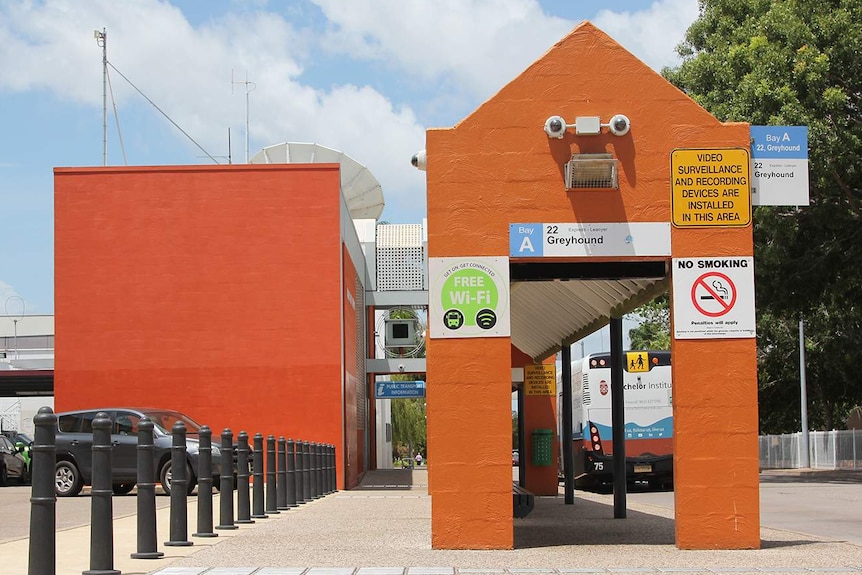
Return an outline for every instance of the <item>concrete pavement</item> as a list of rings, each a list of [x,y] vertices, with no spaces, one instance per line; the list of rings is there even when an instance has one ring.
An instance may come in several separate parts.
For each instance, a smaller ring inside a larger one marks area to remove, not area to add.
[[[333,494],[233,531],[218,531],[220,537],[208,539],[188,537],[195,543],[190,547],[165,547],[161,544],[168,539],[169,509],[158,509],[159,549],[166,557],[155,560],[132,560],[129,555],[136,550],[136,516],[117,518],[114,523],[114,568],[126,574],[185,575],[414,575],[627,573],[862,573],[862,547],[782,530],[763,528],[761,550],[679,551],[674,545],[673,510],[629,501],[627,519],[614,519],[609,496],[579,492],[574,505],[564,506],[562,497],[538,497],[532,515],[515,521],[515,549],[479,551],[432,550],[430,524],[431,501],[427,494],[427,471],[393,470],[368,473],[360,489]],[[57,574],[76,575],[89,568],[89,526],[57,532]],[[0,544],[0,573],[27,574],[27,539]],[[196,508],[193,497],[189,501],[189,533],[196,531]],[[217,494],[213,509],[219,510]]]

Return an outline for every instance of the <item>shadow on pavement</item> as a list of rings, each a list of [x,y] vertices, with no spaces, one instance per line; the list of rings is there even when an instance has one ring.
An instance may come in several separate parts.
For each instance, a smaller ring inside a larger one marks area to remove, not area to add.
[[[642,545],[675,546],[675,524],[674,519],[648,513],[627,509],[626,518],[618,519],[613,518],[613,505],[576,498],[574,505],[565,505],[563,497],[536,497],[534,510],[526,518],[514,520],[514,549],[524,549],[548,547],[592,545]],[[762,539],[760,549],[775,549],[810,545],[818,542],[810,540]]]
[[[815,469],[801,470],[796,469],[784,470],[775,469],[777,470],[763,470],[760,474],[760,484],[798,483],[820,483],[849,484],[862,483],[862,469],[846,470],[839,469],[833,470],[819,470]]]
[[[380,490],[382,489],[395,491],[400,490],[408,490],[427,486],[427,471],[425,468],[419,469],[389,469],[373,470],[366,472],[362,478],[358,487],[352,490]]]

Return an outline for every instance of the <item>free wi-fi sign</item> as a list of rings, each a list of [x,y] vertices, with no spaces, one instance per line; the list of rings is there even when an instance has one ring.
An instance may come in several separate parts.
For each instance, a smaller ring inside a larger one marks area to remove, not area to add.
[[[509,337],[510,333],[509,302],[509,263],[507,257],[479,257],[475,258],[429,258],[429,332],[430,338]]]

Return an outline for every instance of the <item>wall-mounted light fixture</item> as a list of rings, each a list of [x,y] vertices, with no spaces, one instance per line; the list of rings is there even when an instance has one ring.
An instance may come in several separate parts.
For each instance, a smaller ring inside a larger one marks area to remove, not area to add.
[[[610,153],[599,153],[597,154],[574,154],[569,162],[565,163],[565,185],[567,190],[578,189],[618,189],[618,162]]]

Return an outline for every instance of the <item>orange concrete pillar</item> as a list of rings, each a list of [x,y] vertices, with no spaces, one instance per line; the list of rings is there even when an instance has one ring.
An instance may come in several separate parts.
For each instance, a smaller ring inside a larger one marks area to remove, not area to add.
[[[760,548],[759,479],[756,339],[706,339],[672,340],[674,428],[674,470],[676,533],[677,546],[684,549],[739,549]],[[743,256],[753,254],[752,228],[688,229],[672,229],[674,257]],[[739,125],[739,139],[748,138],[748,125]],[[672,293],[672,300],[691,297],[690,293]]]
[[[526,451],[520,455],[525,462],[525,488],[537,495],[558,495],[558,475],[559,437],[557,431],[557,407],[556,402],[558,390],[553,388],[549,395],[531,394],[527,388],[524,394],[524,426]],[[538,429],[549,429],[553,431],[551,466],[538,466],[533,464],[533,453],[532,432]],[[513,349],[512,354],[513,368],[526,368],[535,362],[517,349]],[[543,366],[555,366],[555,356],[551,356],[542,362]]]
[[[431,477],[429,491],[432,497],[432,547],[440,549],[507,549],[513,546],[511,443],[511,372],[509,359],[510,337],[466,339],[428,339],[428,356],[435,359],[428,363],[427,413],[430,460],[429,473]]]

